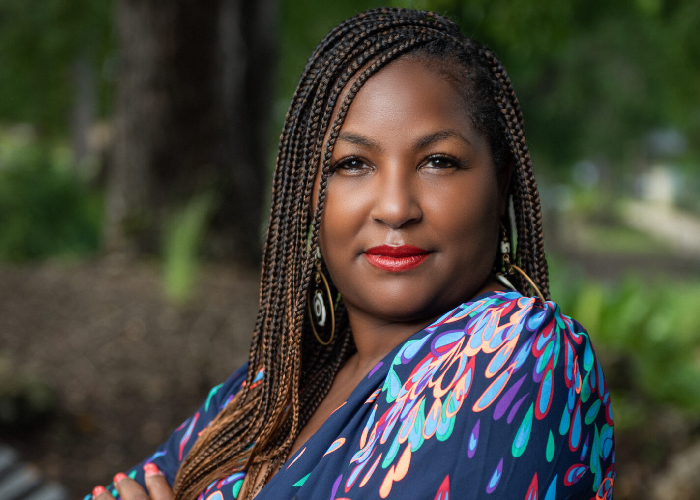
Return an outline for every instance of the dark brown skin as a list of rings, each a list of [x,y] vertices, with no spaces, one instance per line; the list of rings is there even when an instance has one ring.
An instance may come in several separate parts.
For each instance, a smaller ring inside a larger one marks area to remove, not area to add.
[[[496,172],[487,138],[477,131],[452,84],[418,60],[404,59],[393,62],[368,80],[353,100],[333,151],[331,165],[338,165],[329,180],[320,233],[321,252],[332,278],[346,305],[357,351],[338,373],[329,392],[295,441],[291,453],[296,453],[380,360],[395,347],[451,309],[481,293],[502,288],[491,273],[499,237],[499,221],[506,208],[507,173],[500,176]],[[364,255],[365,250],[380,245],[412,245],[432,252],[421,265],[408,271],[393,273],[372,267]],[[122,495],[123,500],[136,500],[140,497],[130,495],[130,491]],[[170,500],[153,494],[150,500]],[[315,208],[318,189],[318,178],[313,202]],[[243,490],[254,486],[246,479]]]

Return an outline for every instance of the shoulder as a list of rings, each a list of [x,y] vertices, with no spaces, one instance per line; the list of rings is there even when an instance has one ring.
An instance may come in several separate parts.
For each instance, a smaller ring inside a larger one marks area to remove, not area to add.
[[[602,402],[609,405],[609,394],[590,337],[581,324],[563,313],[557,304],[551,301],[543,302],[537,298],[525,297],[516,292],[493,294],[479,301],[463,305],[460,312],[454,317],[462,317],[467,338],[465,353],[472,356],[482,354],[482,361],[488,363],[483,374],[488,379],[510,379],[519,372],[523,375],[529,372],[529,382],[540,388],[535,412],[536,417],[543,418],[549,412],[555,391],[568,393],[572,390],[586,399],[595,392]]]
[[[493,296],[475,310],[466,327],[468,337],[467,350],[482,360],[476,366],[472,411],[492,416],[491,423],[501,422],[498,432],[505,438],[516,467],[526,469],[524,477],[536,475],[554,477],[552,483],[544,487],[566,491],[598,493],[602,498],[611,491],[614,478],[614,449],[613,422],[610,395],[590,338],[583,326],[562,312],[556,303],[522,296],[516,292]],[[539,464],[536,468],[528,464]]]

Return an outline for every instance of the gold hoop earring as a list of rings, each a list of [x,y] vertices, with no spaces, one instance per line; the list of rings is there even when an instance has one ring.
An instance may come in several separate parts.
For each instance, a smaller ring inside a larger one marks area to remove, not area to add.
[[[315,269],[313,275],[312,281],[313,285],[307,296],[307,308],[313,332],[319,343],[325,346],[330,344],[334,338],[335,326],[335,313],[332,295],[328,281],[322,272],[321,257],[320,252],[317,248],[314,264]],[[326,330],[330,324],[330,337],[324,341],[319,334],[319,330]]]
[[[510,275],[514,275],[516,271],[522,276],[543,302],[546,302],[545,298],[537,286],[529,276],[519,267],[511,262],[510,247],[510,243],[508,240],[505,226],[502,225],[502,232],[503,236],[501,242],[501,249],[503,268],[503,274],[507,276]]]

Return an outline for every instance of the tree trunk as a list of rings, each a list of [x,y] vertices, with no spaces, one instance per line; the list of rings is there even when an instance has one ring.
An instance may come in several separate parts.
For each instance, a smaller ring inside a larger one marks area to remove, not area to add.
[[[265,168],[270,156],[270,120],[273,99],[276,50],[274,32],[276,20],[276,0],[222,0],[220,23],[220,43],[222,58],[221,91],[224,129],[217,162],[225,168],[230,175],[221,176],[219,190],[221,197],[219,207],[213,221],[213,235],[211,249],[216,256],[235,255],[249,261],[259,261],[262,238],[262,207],[269,169]]]
[[[129,252],[158,252],[164,227],[172,213],[202,193],[214,196],[215,202],[207,248],[216,257],[250,261],[259,258],[260,211],[265,176],[266,128],[271,98],[272,9],[274,0],[247,2],[243,0],[122,0],[117,3],[117,25],[122,58],[117,86],[113,159],[108,184],[106,245],[108,251]]]

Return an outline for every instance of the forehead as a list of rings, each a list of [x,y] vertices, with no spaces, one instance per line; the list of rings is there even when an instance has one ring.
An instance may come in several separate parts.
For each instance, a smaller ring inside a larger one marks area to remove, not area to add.
[[[477,142],[478,133],[474,127],[462,94],[455,87],[455,81],[445,76],[444,71],[440,71],[439,67],[414,58],[404,58],[392,62],[368,79],[360,89],[350,105],[341,130],[366,134],[372,132],[390,136],[399,132],[403,135],[427,133],[443,128],[458,128],[463,135],[471,137]],[[340,103],[345,97],[353,82],[350,82],[341,96]]]

